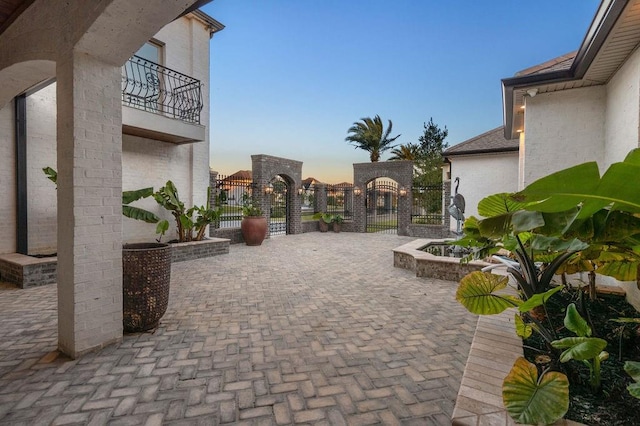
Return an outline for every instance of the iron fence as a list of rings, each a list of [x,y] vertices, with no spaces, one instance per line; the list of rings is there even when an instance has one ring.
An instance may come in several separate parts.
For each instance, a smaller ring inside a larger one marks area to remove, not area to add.
[[[412,207],[411,222],[415,224],[440,225],[444,224],[444,214],[443,205],[444,189],[443,184],[435,184],[427,186],[413,188],[412,195],[413,202]]]
[[[329,185],[325,186],[326,196],[326,206],[327,204],[326,212],[335,215],[339,214],[346,220],[351,220],[353,216],[353,201],[354,203],[353,194],[353,185],[349,184],[338,184],[336,185]]]
[[[188,122],[200,124],[200,114],[203,107],[201,92],[201,82],[194,78],[134,55],[122,66],[122,101],[124,105],[158,114],[162,114]]]
[[[220,228],[239,228],[242,220],[242,207],[245,200],[252,195],[254,186],[250,179],[234,176],[230,176],[218,175],[212,190],[212,195],[215,206],[221,209],[221,215],[219,223],[215,223],[213,227]]]
[[[377,179],[372,181],[367,184],[365,206],[366,204],[366,232],[375,233],[397,233],[398,221],[398,187],[397,182]]]

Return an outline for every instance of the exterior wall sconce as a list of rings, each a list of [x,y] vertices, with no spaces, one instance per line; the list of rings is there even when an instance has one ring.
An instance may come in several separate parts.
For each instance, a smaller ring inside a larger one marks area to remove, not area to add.
[[[355,196],[360,196],[362,192],[362,190],[358,187],[354,187],[353,191]]]
[[[266,185],[265,185],[264,189],[264,193],[267,194],[272,194],[274,191],[273,185],[270,183]]]
[[[300,187],[297,192],[298,192],[298,195],[303,195],[304,193],[304,188]]]
[[[399,190],[399,196],[404,197],[407,195],[407,190],[403,187],[402,186]]]

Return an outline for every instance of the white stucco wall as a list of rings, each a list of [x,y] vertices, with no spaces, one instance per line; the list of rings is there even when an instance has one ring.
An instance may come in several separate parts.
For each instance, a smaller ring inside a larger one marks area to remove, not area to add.
[[[607,95],[605,86],[597,86],[556,92],[539,94],[534,98],[527,97],[525,119],[525,153],[523,178],[525,186],[540,178],[556,171],[589,161],[597,161],[601,169],[604,165],[604,148],[606,105]]]
[[[27,97],[27,154],[28,228],[28,243],[29,251],[34,254],[54,253],[56,249],[57,229],[57,196],[55,184],[48,179],[42,170],[45,166],[51,167],[57,170],[56,157],[56,85],[52,84],[32,95]]]
[[[201,124],[207,127],[205,141],[190,144],[178,145],[123,134],[123,190],[132,190],[151,186],[157,189],[170,179],[176,184],[181,199],[188,208],[194,204],[203,205],[206,201],[206,192],[209,182],[209,33],[202,22],[189,15],[167,25],[153,38],[163,44],[164,65],[170,68],[201,80],[204,107],[201,114]],[[52,252],[56,250],[57,221],[56,217],[57,205],[55,185],[46,178],[41,169],[46,166],[56,167],[56,85],[52,84],[27,98],[27,110],[29,222],[29,252],[33,254]],[[0,151],[0,182],[14,195],[0,203],[0,213],[5,220],[0,221],[0,253],[15,252],[15,206],[15,189],[13,141],[13,103],[0,110],[0,137],[8,140],[0,142],[0,148],[11,152]],[[156,238],[154,225],[123,218],[123,238],[125,242],[152,241]],[[174,223],[173,217],[158,206],[154,200],[149,199],[133,204],[150,210]],[[166,241],[176,236],[172,228],[164,239]]]
[[[612,78],[607,85],[606,112],[606,141],[604,163],[604,167],[608,167],[611,163],[622,161],[630,150],[638,147],[639,136],[640,102],[640,51],[636,50]]]
[[[7,253],[15,251],[16,239],[16,194],[15,171],[14,124],[14,103],[10,102],[0,109],[0,185],[3,189],[5,195],[0,203],[0,238],[0,253]]]
[[[463,156],[450,156],[451,166],[452,195],[454,195],[456,177],[461,178],[458,192],[464,196],[466,204],[465,217],[478,216],[477,209],[478,202],[486,196],[503,192],[516,192],[518,188],[518,152]],[[455,231],[456,225],[455,220],[451,220],[451,229]]]

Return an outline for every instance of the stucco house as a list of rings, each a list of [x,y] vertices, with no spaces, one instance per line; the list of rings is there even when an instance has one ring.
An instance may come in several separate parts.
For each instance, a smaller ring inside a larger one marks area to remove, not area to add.
[[[153,228],[122,217],[121,191],[161,185],[169,179],[176,183],[185,202],[204,204],[209,180],[209,45],[211,36],[224,26],[197,9],[211,0],[144,0],[103,0],[89,4],[79,1],[53,2],[46,0],[5,0],[0,18],[0,195],[3,201],[0,205],[0,253],[34,253],[56,250],[58,261],[58,328],[59,350],[73,357],[122,339],[122,242],[153,239]],[[44,176],[41,169],[47,165],[58,169],[58,190]],[[150,200],[146,207],[156,208]]]
[[[600,5],[580,47],[574,52],[520,72],[513,77],[502,79],[505,137],[509,139],[518,137],[520,141],[520,188],[549,173],[587,161],[597,161],[602,172],[613,162],[621,161],[630,150],[638,147],[639,136],[640,100],[640,0],[603,0]]]
[[[477,215],[477,204],[483,198],[494,193],[507,192],[514,192],[518,190],[519,143],[518,139],[507,139],[504,135],[504,128],[501,126],[450,147],[442,153],[445,160],[444,173],[444,178],[452,180],[451,196],[458,192],[465,197],[465,217]],[[452,230],[456,230],[456,222],[452,220],[450,225]]]
[[[640,0],[603,0],[600,5],[580,47],[576,51],[517,73],[514,77],[503,79],[504,135],[508,138],[520,137],[519,189],[550,173],[588,161],[596,161],[602,173],[613,163],[623,160],[629,151],[639,146],[640,136],[640,25]],[[626,289],[628,300],[640,310],[640,291],[634,283],[618,283]],[[600,282],[613,284],[617,282],[601,276]]]

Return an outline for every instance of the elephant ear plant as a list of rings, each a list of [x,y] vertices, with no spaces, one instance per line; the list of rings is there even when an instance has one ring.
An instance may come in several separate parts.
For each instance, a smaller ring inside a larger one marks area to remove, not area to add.
[[[474,272],[461,279],[455,298],[471,312],[482,315],[499,313],[514,307],[517,334],[526,339],[533,331],[539,334],[553,355],[562,363],[577,361],[589,369],[590,383],[595,393],[600,387],[600,364],[607,359],[606,341],[592,336],[592,330],[574,304],[567,306],[564,325],[553,324],[547,312],[547,301],[560,291],[571,291],[561,286],[554,287],[552,281],[555,274],[584,270],[622,280],[637,280],[640,262],[640,182],[640,149],[630,152],[624,161],[612,165],[601,177],[595,162],[578,165],[539,179],[517,194],[496,194],[483,199],[477,207],[482,219],[471,217],[465,222],[464,235],[456,244],[475,248],[470,258],[485,258],[504,250],[510,258],[500,258],[515,284],[515,289],[505,293],[509,278],[485,272]],[[503,384],[503,401],[510,415],[519,423],[548,424],[564,416],[569,406],[568,380],[565,374],[547,369],[541,371],[522,357],[516,363]],[[640,380],[637,363],[629,363],[627,370],[636,381]],[[559,338],[558,330],[568,330],[575,335]],[[631,393],[638,397],[637,383],[628,387]],[[590,283],[595,289],[595,279]]]

